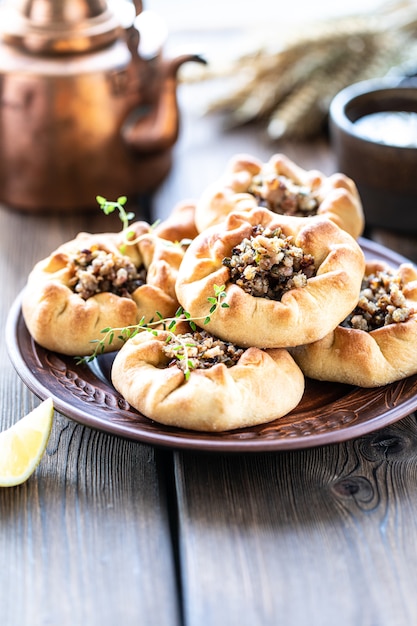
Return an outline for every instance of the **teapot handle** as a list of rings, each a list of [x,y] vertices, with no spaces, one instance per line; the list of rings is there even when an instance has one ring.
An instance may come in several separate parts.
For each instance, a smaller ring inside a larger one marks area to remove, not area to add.
[[[143,4],[142,0],[132,0],[133,4],[135,8],[136,15],[139,15],[143,10]]]
[[[179,109],[177,99],[177,72],[182,65],[187,62],[194,62],[206,64],[205,58],[195,54],[185,54],[172,59],[159,62],[159,77],[153,79],[159,87],[152,103],[137,103],[123,125],[121,131],[124,142],[133,150],[140,153],[148,153],[167,150],[173,146],[178,138],[179,128]],[[158,71],[155,67],[154,72]]]

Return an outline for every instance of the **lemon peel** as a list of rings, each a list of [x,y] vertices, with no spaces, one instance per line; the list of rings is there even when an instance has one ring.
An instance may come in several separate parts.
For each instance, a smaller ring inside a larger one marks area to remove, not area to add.
[[[47,398],[33,410],[5,431],[0,432],[0,487],[16,486],[23,483],[32,475],[39,463],[45,451],[52,428],[54,411],[52,398]]]

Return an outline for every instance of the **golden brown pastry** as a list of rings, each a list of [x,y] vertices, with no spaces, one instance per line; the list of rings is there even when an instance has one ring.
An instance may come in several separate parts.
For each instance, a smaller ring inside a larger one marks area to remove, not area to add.
[[[156,235],[164,239],[174,242],[180,242],[187,239],[192,240],[198,233],[195,221],[195,201],[189,200],[185,200],[176,204],[168,217],[155,227],[154,231]]]
[[[365,387],[375,387],[388,384],[417,373],[417,271],[412,265],[403,264],[396,270],[379,261],[367,262],[362,290],[356,307],[343,322],[321,340],[306,346],[299,346],[292,350],[293,356],[307,376],[319,380],[338,382]]]
[[[232,211],[249,210],[261,205],[277,213],[302,217],[310,217],[317,214],[328,218],[355,238],[362,234],[364,227],[364,216],[361,202],[356,186],[352,180],[343,174],[337,173],[328,177],[316,170],[307,171],[298,166],[283,154],[274,154],[266,164],[251,155],[237,154],[229,163],[223,176],[204,191],[197,203],[195,218],[197,229],[201,232],[207,228],[222,221]]]
[[[145,331],[128,340],[117,354],[112,369],[112,380],[115,387],[131,405],[144,415],[162,424],[200,431],[224,431],[268,422],[287,414],[299,404],[304,391],[304,376],[288,352],[282,349],[262,350],[257,348],[241,349],[225,344],[205,332],[179,335],[177,340],[168,341],[173,336],[166,331],[159,331],[154,335]],[[191,362],[191,369],[187,378],[181,366],[185,360],[178,360],[178,349],[187,349],[186,362]]]
[[[164,317],[174,314],[178,306],[175,291],[177,271],[183,257],[183,249],[156,236],[146,222],[136,222],[127,229],[132,243],[125,242],[126,233],[105,233],[97,234],[81,233],[74,239],[62,245],[48,257],[36,264],[29,276],[23,296],[22,307],[23,316],[30,334],[43,347],[68,355],[85,356],[92,353],[95,346],[92,342],[103,338],[102,330],[107,327],[120,328],[135,324],[143,317],[147,320],[154,318],[157,311]],[[113,342],[105,350],[113,350],[120,346],[121,342],[115,333]]]
[[[308,219],[277,215],[265,209],[259,208],[248,212],[231,213],[226,221],[199,234],[186,251],[178,273],[176,291],[179,302],[198,324],[202,324],[208,312],[208,298],[213,296],[216,286],[225,287],[229,308],[217,307],[206,328],[216,336],[243,346],[256,346],[261,348],[288,347],[316,341],[334,329],[348,314],[357,302],[365,266],[364,255],[357,242],[348,234],[327,219],[317,216]]]

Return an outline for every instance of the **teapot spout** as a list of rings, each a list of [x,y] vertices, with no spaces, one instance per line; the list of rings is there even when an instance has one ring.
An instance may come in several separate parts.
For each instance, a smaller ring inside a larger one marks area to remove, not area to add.
[[[205,59],[198,54],[185,54],[171,59],[162,61],[160,65],[160,87],[156,101],[149,104],[149,112],[144,114],[139,111],[130,115],[130,119],[126,121],[121,131],[125,143],[132,149],[139,153],[148,153],[168,150],[175,144],[179,133],[179,110],[177,98],[177,74],[179,69],[184,63],[191,62],[206,64]]]

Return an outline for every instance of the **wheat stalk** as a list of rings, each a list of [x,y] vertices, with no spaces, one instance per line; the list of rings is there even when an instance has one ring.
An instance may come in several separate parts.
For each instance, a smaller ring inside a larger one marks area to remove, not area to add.
[[[239,78],[239,83],[230,92],[210,103],[207,108],[207,113],[220,112],[226,113],[228,126],[234,126],[253,121],[261,120],[266,123],[267,134],[272,139],[309,137],[320,132],[326,119],[330,101],[338,91],[349,84],[366,78],[383,76],[394,66],[409,66],[415,57],[417,26],[417,7],[412,1],[385,5],[379,13],[369,16],[350,16],[316,23],[290,34],[279,43],[266,41],[259,49],[240,56],[235,62],[228,65],[217,76]],[[213,78],[215,73],[209,71],[203,79]]]

